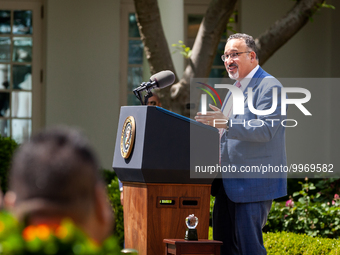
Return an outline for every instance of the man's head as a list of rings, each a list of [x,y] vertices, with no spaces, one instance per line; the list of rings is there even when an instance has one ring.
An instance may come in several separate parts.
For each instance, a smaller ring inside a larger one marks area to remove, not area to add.
[[[161,103],[159,98],[157,94],[155,93],[153,93],[153,96],[149,98],[148,99],[147,105],[152,106],[161,106]]]
[[[227,70],[230,78],[237,80],[241,80],[249,74],[253,68],[254,68],[258,65],[258,61],[257,50],[254,39],[250,35],[243,34],[237,33],[239,34],[234,34],[229,37],[226,44],[225,48],[224,57],[224,63]]]
[[[5,201],[9,207],[20,220],[24,220],[31,224],[50,223],[56,223],[66,217],[70,218],[94,239],[101,241],[109,235],[112,228],[112,211],[108,203],[105,189],[94,153],[84,137],[77,131],[66,128],[54,128],[40,133],[32,137],[31,141],[22,145],[14,156],[10,173],[10,191],[6,194]]]

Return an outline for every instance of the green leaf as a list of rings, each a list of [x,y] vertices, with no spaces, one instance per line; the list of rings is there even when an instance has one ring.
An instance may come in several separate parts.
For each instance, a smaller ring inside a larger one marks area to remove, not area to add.
[[[294,192],[293,195],[293,197],[300,195],[300,192]]]
[[[305,198],[302,197],[297,200],[301,203],[304,204],[306,203]]]
[[[335,10],[335,6],[334,6],[330,4],[328,4],[324,3],[320,6],[324,8],[329,8]]]

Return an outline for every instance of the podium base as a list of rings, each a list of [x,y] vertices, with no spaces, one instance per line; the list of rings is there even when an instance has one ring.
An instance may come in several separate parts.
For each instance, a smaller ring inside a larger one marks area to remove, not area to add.
[[[178,184],[156,183],[141,183],[123,182],[124,186],[124,225],[125,247],[132,248],[138,250],[139,255],[157,255],[164,254],[164,248],[163,239],[172,238],[183,239],[187,228],[185,222],[186,216],[193,214],[199,218],[200,222],[196,227],[199,238],[208,239],[209,227],[210,189],[210,185],[202,184]]]

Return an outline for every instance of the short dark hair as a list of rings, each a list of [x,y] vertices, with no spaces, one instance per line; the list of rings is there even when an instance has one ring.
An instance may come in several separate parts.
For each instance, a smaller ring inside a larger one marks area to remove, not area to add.
[[[20,204],[31,204],[21,213],[26,214],[33,213],[32,203],[50,205],[58,209],[59,213],[67,215],[70,214],[81,221],[85,219],[89,208],[94,203],[95,195],[95,187],[98,182],[102,181],[96,157],[87,140],[79,131],[64,127],[58,127],[43,131],[32,137],[30,141],[20,146],[13,159],[10,174],[10,190],[16,193],[17,200],[15,206],[20,206]]]
[[[230,35],[226,42],[228,42],[233,39],[243,39],[245,42],[247,46],[250,50],[255,52],[256,54],[256,59],[259,60],[258,56],[258,52],[255,41],[252,36],[242,33],[238,33]]]

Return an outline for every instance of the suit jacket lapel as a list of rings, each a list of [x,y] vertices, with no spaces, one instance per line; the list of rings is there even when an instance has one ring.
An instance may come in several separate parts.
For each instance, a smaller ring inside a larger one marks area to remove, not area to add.
[[[245,103],[248,97],[248,88],[252,88],[252,90],[259,85],[264,77],[265,77],[264,73],[265,73],[263,69],[260,66],[259,68],[252,78],[251,79],[249,83],[244,92],[244,97],[245,97],[244,101]]]
[[[264,71],[260,66],[259,68],[252,78],[251,79],[248,85],[245,89],[243,93],[244,95],[244,103],[246,103],[248,96],[248,88],[252,88],[252,90],[258,86],[261,82],[264,77],[266,76]],[[234,115],[235,119],[238,115]]]

